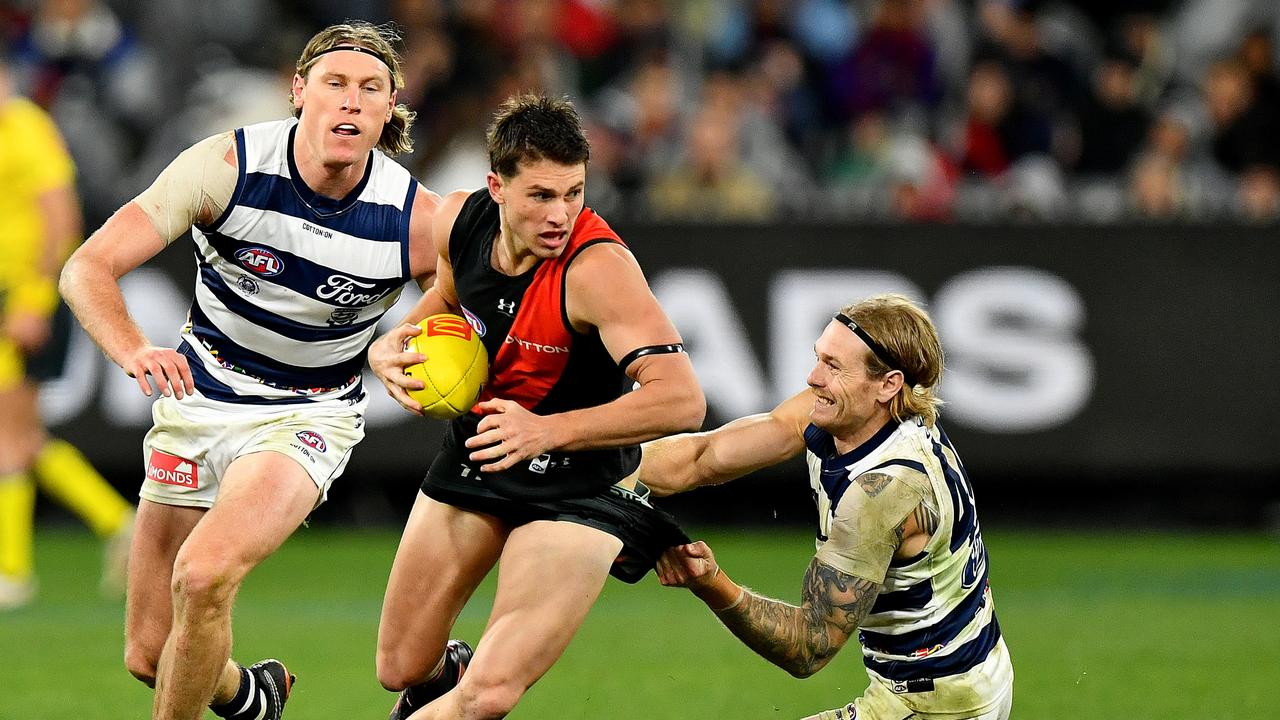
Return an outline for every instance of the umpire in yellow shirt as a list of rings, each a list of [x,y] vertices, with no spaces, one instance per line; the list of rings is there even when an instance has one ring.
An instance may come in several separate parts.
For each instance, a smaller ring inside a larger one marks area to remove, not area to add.
[[[22,606],[33,598],[36,588],[33,572],[33,515],[36,484],[83,519],[107,545],[101,590],[114,597],[123,593],[133,509],[69,443],[47,436],[38,408],[38,383],[61,375],[70,324],[57,295],[56,279],[62,263],[81,238],[81,213],[74,185],[74,165],[51,118],[34,103],[15,94],[7,60],[0,48],[0,611]]]

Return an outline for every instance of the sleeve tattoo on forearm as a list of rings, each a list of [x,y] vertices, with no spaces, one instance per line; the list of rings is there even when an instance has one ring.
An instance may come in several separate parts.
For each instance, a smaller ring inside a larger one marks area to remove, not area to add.
[[[741,603],[730,611],[719,614],[723,623],[746,644],[763,657],[798,677],[808,676],[821,669],[857,629],[879,594],[880,584],[844,573],[814,559],[805,574],[802,605],[798,607],[747,591]]]

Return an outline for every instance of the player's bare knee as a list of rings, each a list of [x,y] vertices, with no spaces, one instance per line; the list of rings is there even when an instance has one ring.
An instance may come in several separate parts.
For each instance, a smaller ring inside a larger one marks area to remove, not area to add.
[[[131,675],[148,686],[154,688],[158,669],[159,652],[153,652],[139,644],[127,640],[124,659],[126,668]]]
[[[376,673],[379,681],[385,689],[397,692],[424,681],[436,664],[437,659],[425,660],[418,654],[406,651],[402,646],[388,647],[380,643],[376,656]]]
[[[214,556],[198,556],[187,558],[179,557],[173,572],[171,588],[176,608],[221,608],[229,605],[238,586],[242,574],[233,564]]]
[[[387,691],[400,692],[416,682],[406,673],[406,666],[398,660],[398,653],[388,652],[379,647],[376,657],[376,672],[379,682]]]

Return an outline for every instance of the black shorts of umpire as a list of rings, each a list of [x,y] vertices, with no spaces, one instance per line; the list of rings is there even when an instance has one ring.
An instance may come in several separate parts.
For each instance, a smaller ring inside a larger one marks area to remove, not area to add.
[[[26,357],[24,361],[26,377],[36,383],[46,382],[60,377],[64,374],[72,327],[72,316],[68,307],[60,302],[51,319],[51,333],[47,343],[36,352]]]
[[[540,520],[570,522],[596,528],[616,537],[623,542],[623,547],[610,572],[613,576],[627,583],[636,583],[652,569],[663,552],[671,546],[689,543],[689,539],[670,514],[651,506],[648,489],[640,484],[635,492],[614,485],[592,497],[545,501],[526,501],[507,498],[471,481],[450,482],[428,475],[422,486],[422,492],[434,500],[460,508],[492,515],[513,526]]]

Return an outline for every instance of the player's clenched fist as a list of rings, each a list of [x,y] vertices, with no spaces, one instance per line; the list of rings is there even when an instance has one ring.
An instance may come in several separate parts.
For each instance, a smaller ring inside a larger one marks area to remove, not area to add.
[[[704,584],[714,577],[718,569],[713,553],[705,542],[699,541],[690,544],[674,546],[666,550],[657,562],[656,571],[661,583],[666,586],[688,587],[695,589]]]

